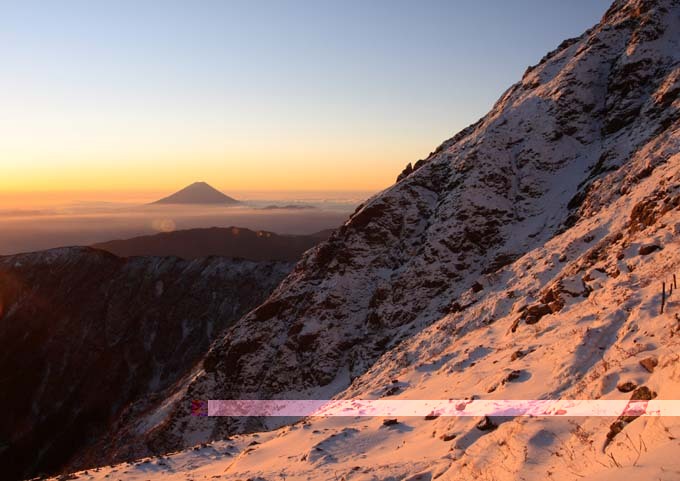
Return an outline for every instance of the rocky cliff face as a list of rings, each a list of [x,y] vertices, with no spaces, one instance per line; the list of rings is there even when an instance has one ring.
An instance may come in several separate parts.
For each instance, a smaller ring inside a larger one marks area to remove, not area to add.
[[[177,382],[205,353],[213,340],[222,335],[226,328],[245,313],[263,301],[293,266],[285,262],[256,262],[214,258],[186,261],[175,258],[120,258],[105,252],[87,248],[67,248],[0,258],[0,410],[0,463],[3,480],[57,470],[111,429],[112,423],[122,413],[141,411],[160,392]],[[99,457],[95,453],[83,460],[95,465]]]
[[[364,203],[328,241],[309,252],[265,303],[236,323],[212,349],[172,407],[135,443],[120,439],[127,454],[180,448],[188,442],[267,427],[254,419],[192,419],[187,408],[190,399],[296,398],[329,396],[345,389],[384,353],[443,317],[467,309],[482,297],[490,281],[503,268],[597,214],[621,198],[632,199],[637,188],[661,166],[677,165],[680,74],[680,6],[677,0],[650,1],[630,0],[615,2],[600,23],[577,38],[567,40],[526,72],[521,81],[511,87],[483,119],[441,144],[429,157],[404,170],[397,184]],[[677,185],[673,170],[650,191],[633,215],[644,225],[660,209],[658,202],[669,197]],[[591,242],[604,242],[610,233],[604,220],[601,228],[593,229]],[[493,323],[498,317],[496,312],[479,312],[479,324]],[[624,210],[612,216],[628,216]]]

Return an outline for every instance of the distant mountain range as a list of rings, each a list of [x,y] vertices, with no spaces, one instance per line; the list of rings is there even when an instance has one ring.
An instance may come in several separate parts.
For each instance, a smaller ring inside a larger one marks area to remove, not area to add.
[[[171,195],[154,202],[151,204],[238,204],[239,201],[222,193],[205,182],[196,182]]]
[[[141,256],[174,256],[186,259],[192,259],[211,256],[218,256],[234,258],[242,258],[257,261],[275,260],[288,261],[297,261],[303,253],[329,237],[333,230],[327,230],[308,235],[281,235],[266,231],[257,231],[236,227],[219,228],[213,227],[183,230],[122,240],[117,240],[96,244],[92,247],[107,251],[122,257]]]

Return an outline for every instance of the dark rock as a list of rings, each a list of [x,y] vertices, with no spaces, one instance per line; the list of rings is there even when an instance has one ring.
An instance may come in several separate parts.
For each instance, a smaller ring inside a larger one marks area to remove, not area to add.
[[[398,176],[395,182],[399,182],[405,178],[413,172],[414,170],[411,163],[408,163],[406,167],[403,170]]]
[[[447,442],[454,440],[457,436],[457,434],[453,433],[445,433],[447,434],[443,434],[438,438],[441,440]]]
[[[630,401],[648,401],[653,399],[656,395],[646,386],[641,386],[636,388],[631,396]]]
[[[640,255],[647,255],[661,249],[661,246],[654,244],[648,244],[640,247],[638,253]]]
[[[490,431],[495,430],[498,426],[487,416],[484,417],[484,418],[477,423],[476,428],[482,431]]]
[[[516,350],[511,356],[510,360],[513,361],[523,358],[526,354],[525,352],[521,350]]]
[[[528,307],[526,311],[528,315],[533,315],[539,318],[539,319],[545,315],[549,314],[552,312],[549,306],[545,304],[539,303],[541,304],[535,304]]]
[[[389,207],[383,202],[376,201],[368,205],[365,206],[350,218],[349,224],[353,228],[359,230],[366,228],[370,223],[378,221],[389,211]]]
[[[503,382],[512,382],[516,380],[521,376],[522,372],[523,371],[517,370],[513,370],[506,376]]]
[[[653,373],[655,368],[658,364],[658,360],[657,359],[653,357],[649,357],[644,359],[640,361],[640,365],[646,370],[650,373]]]
[[[557,301],[558,297],[555,292],[554,289],[549,289],[544,292],[539,301],[543,304],[550,304],[548,303],[553,302]]]
[[[648,177],[653,173],[654,167],[653,165],[649,165],[638,172],[636,173],[635,177],[637,180],[641,180]]]
[[[391,386],[384,392],[383,397],[386,397],[398,394],[401,390],[402,389],[398,386]]]
[[[631,381],[626,381],[628,382],[621,383],[617,385],[617,389],[621,392],[625,393],[630,392],[637,388],[637,384]]]
[[[297,336],[297,342],[299,350],[303,352],[308,351],[313,351],[315,347],[315,342],[321,333],[317,332],[313,332],[311,333]]]
[[[399,424],[398,420],[396,419],[384,419],[382,425],[385,426],[391,426]]]
[[[613,440],[615,436],[621,432],[625,426],[626,424],[624,421],[619,419],[610,425],[610,429],[606,436],[608,440],[609,441]]]
[[[548,304],[548,308],[550,309],[551,313],[556,313],[560,311],[563,307],[563,304],[557,301],[553,301]]]
[[[606,445],[610,442],[624,429],[626,425],[632,422],[640,416],[644,414],[645,410],[645,406],[639,406],[639,411],[637,405],[632,405],[628,404],[626,411],[626,415],[619,416],[615,422],[610,425],[610,429],[606,436],[607,440]],[[656,393],[652,392],[649,388],[645,386],[637,387],[631,396],[630,401],[648,401],[653,399],[656,397]]]
[[[650,226],[654,224],[658,217],[657,207],[658,201],[654,198],[648,198],[641,201],[632,208],[630,219],[630,225],[633,232]]]
[[[463,309],[459,302],[458,303],[457,301],[452,303],[449,309],[449,312],[452,313],[461,312]]]

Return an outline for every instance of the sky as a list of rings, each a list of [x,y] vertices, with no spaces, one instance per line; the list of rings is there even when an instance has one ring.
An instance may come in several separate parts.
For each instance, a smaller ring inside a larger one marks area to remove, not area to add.
[[[88,195],[92,198],[143,192],[169,192],[201,179],[225,191],[377,191],[390,185],[406,163],[423,158],[439,144],[486,113],[506,88],[521,78],[523,71],[566,38],[576,36],[597,22],[611,2],[600,0],[555,0],[291,1],[167,0],[69,1],[0,0],[0,202],[9,195]]]

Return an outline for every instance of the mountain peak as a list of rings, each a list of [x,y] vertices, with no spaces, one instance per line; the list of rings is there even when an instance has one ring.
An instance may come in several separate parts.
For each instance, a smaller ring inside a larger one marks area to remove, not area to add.
[[[238,203],[238,201],[224,194],[207,183],[203,181],[197,181],[169,196],[152,203],[155,204],[233,204]]]
[[[640,17],[647,16],[656,11],[660,13],[666,13],[674,7],[680,6],[679,0],[616,0],[610,7],[605,14],[602,20],[603,23],[613,24],[632,19],[636,19]]]

